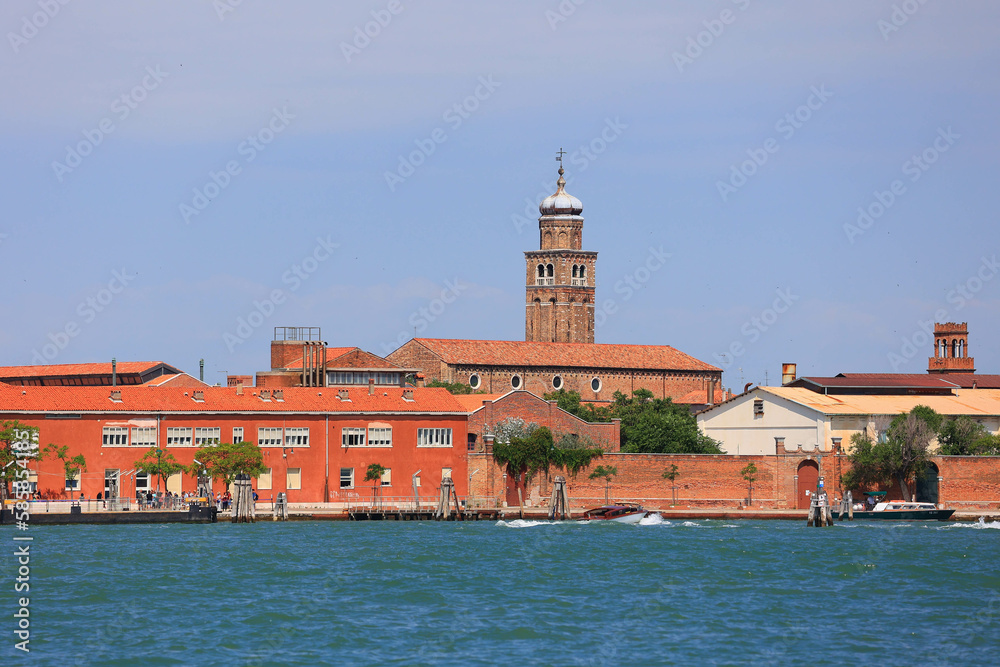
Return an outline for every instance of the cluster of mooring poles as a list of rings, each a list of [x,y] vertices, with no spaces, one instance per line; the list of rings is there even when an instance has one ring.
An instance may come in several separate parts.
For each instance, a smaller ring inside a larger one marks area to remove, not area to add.
[[[820,477],[818,482],[817,491],[811,495],[810,505],[807,517],[807,526],[813,526],[817,527],[828,526],[832,526],[833,522],[832,511],[822,477]]]
[[[253,498],[253,494],[250,475],[241,473],[237,475],[234,481],[234,487],[232,513],[232,523],[238,523],[255,522],[255,504]]]
[[[279,520],[284,521],[288,520],[288,505],[287,494],[284,492],[279,492],[274,503],[272,520],[277,521]]]
[[[854,517],[854,512],[852,492],[849,489],[845,494],[841,502],[839,515],[839,519],[842,521],[846,518],[852,522]]]
[[[555,476],[553,483],[553,488],[548,515],[548,519],[564,520],[572,517],[569,508],[568,497],[565,478],[561,476]]]
[[[456,519],[464,519],[464,514],[462,511],[452,478],[446,478],[442,480],[439,499],[433,517],[436,520],[450,520],[452,510],[451,505],[453,500]]]

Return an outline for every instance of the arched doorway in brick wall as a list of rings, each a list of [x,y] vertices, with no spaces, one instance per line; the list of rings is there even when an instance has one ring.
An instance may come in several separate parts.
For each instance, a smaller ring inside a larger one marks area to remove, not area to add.
[[[810,495],[815,492],[817,486],[819,475],[819,469],[818,465],[815,461],[807,460],[799,464],[797,471],[796,498],[796,507],[799,509],[808,509],[810,502]]]
[[[923,475],[918,475],[916,479],[915,500],[923,502],[928,502],[937,504],[939,501],[939,484],[938,479],[940,472],[936,464],[928,462]]]

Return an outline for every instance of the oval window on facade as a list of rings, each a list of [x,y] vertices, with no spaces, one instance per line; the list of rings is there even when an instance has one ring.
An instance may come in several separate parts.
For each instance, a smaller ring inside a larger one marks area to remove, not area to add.
[[[515,389],[519,389],[521,385],[521,380],[520,376],[515,374],[511,379],[511,386]]]
[[[594,377],[591,382],[592,389],[595,393],[601,391],[602,384],[600,378]]]
[[[481,385],[481,377],[477,374],[472,374],[469,378],[469,384],[472,389],[478,389]]]
[[[563,381],[560,375],[555,375],[552,380],[552,385],[554,389],[558,390],[562,388],[563,384]]]

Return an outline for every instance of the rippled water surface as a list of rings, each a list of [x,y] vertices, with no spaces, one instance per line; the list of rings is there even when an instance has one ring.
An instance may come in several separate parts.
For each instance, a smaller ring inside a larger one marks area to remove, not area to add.
[[[643,525],[521,522],[310,522],[198,525],[32,527],[32,664],[168,665],[257,664],[555,665],[752,664],[1000,665],[1000,524],[905,524],[853,523],[818,529],[787,521],[648,521]],[[4,655],[12,655],[12,621],[7,621]],[[13,582],[14,560],[4,558],[5,578]],[[14,532],[5,528],[0,537],[11,545]]]

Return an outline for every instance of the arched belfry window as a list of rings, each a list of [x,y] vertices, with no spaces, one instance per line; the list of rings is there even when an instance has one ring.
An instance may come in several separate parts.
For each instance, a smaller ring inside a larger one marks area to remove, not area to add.
[[[574,264],[572,267],[572,278],[576,278],[580,276],[578,276],[578,272],[579,268],[578,265]]]
[[[539,264],[537,268],[538,277],[544,277],[545,273],[545,269],[543,265]]]
[[[546,276],[549,277],[553,277],[554,275],[554,265],[550,263],[546,267]]]

